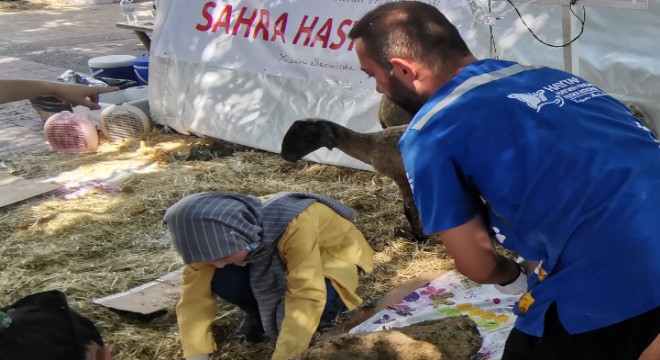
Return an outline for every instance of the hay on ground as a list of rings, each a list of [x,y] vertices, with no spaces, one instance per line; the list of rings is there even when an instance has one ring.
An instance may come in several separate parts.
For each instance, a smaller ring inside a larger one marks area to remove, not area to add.
[[[153,163],[149,172],[133,174],[112,191],[102,187],[67,200],[60,194],[45,196],[0,209],[0,304],[8,304],[23,296],[40,291],[59,289],[66,293],[73,307],[99,324],[116,360],[181,358],[175,315],[172,309],[156,316],[142,317],[119,314],[91,303],[93,299],[124,291],[153,280],[183,265],[170,245],[166,228],[160,223],[165,210],[183,196],[202,191],[223,191],[263,195],[280,191],[307,191],[331,196],[356,209],[359,215],[356,223],[377,252],[375,271],[363,279],[357,292],[369,303],[388,291],[423,272],[450,269],[454,266],[440,244],[419,245],[396,235],[408,227],[398,189],[392,181],[372,172],[302,161],[290,164],[277,155],[215,140],[154,132],[139,143],[102,144],[96,154],[66,155],[50,153],[16,155],[2,162],[13,174],[27,178],[53,177],[63,172],[78,170],[97,171],[100,163],[121,161]],[[250,344],[224,340],[237,323],[239,312],[232,305],[222,304],[213,329],[220,349],[212,359],[269,359],[273,344]]]

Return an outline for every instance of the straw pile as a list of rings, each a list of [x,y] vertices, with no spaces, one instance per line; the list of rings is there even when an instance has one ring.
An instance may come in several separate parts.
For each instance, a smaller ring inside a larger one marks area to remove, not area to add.
[[[456,316],[445,318],[425,321],[399,328],[370,333],[340,334],[326,339],[315,344],[294,359],[299,360],[417,360],[421,359],[454,360],[470,360],[475,358],[482,344],[482,339],[476,324],[473,320],[466,316]]]
[[[143,317],[119,314],[91,303],[93,299],[124,291],[143,284],[181,267],[182,263],[170,245],[166,229],[161,223],[164,211],[183,196],[202,191],[223,191],[263,195],[280,191],[307,191],[331,196],[356,209],[359,215],[356,223],[376,250],[376,267],[374,273],[362,280],[358,293],[370,303],[393,288],[423,272],[450,269],[454,266],[437,242],[419,246],[398,235],[409,229],[402,211],[402,202],[397,187],[391,181],[372,172],[300,161],[294,164],[285,161],[276,154],[259,151],[223,142],[154,132],[138,144],[103,144],[97,153],[71,156],[51,153],[15,156],[4,163],[12,174],[26,178],[51,177],[66,171],[87,169],[99,164],[122,161],[151,163],[149,172],[133,174],[112,191],[102,187],[65,201],[61,193],[32,199],[0,210],[0,304],[8,304],[23,296],[40,291],[59,289],[66,293],[73,307],[92,319],[101,327],[104,338],[112,350],[114,359],[180,359],[181,353],[177,338],[176,318],[173,309],[156,316]],[[220,348],[213,359],[268,359],[272,351],[272,344],[249,344],[223,340],[238,322],[238,311],[230,304],[222,304],[213,330]]]
[[[0,12],[11,12],[27,10],[41,10],[49,6],[45,2],[29,1],[21,0],[19,1],[0,1]]]

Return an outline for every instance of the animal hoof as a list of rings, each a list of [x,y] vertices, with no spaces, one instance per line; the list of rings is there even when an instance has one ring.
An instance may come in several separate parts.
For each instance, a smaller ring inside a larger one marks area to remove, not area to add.
[[[421,244],[428,244],[430,240],[430,238],[424,235],[417,235],[413,234],[408,230],[405,228],[401,227],[394,229],[394,236],[401,238],[403,238],[416,243]]]

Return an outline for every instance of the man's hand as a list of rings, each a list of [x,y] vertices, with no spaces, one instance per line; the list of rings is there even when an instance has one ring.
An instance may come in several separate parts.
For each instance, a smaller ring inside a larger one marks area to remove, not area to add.
[[[52,95],[58,98],[66,104],[74,106],[80,105],[85,106],[92,110],[96,110],[100,109],[99,102],[99,96],[100,94],[118,90],[120,88],[114,87],[92,87],[78,84],[58,83],[54,82],[52,86],[53,88]]]
[[[527,274],[523,268],[519,265],[519,273],[518,277],[513,280],[512,282],[494,285],[495,289],[496,289],[502,293],[512,295],[517,295],[525,293],[527,290]]]
[[[35,80],[0,79],[0,104],[15,101],[35,98],[40,96],[51,95],[56,97],[68,105],[82,105],[94,110],[100,109],[98,104],[99,100],[99,94],[115,91],[120,89],[117,87],[92,87],[81,85],[50,81]]]
[[[502,284],[496,284],[495,287],[497,290],[505,294],[509,294],[513,295],[522,294],[527,291],[527,277],[534,272],[541,262],[537,261],[526,260],[521,257],[519,257],[515,260],[520,269],[520,273],[518,277],[514,280],[510,282]]]
[[[539,266],[540,262],[538,261],[526,260],[521,257],[517,257],[516,261],[522,268],[524,272],[528,275],[529,275],[535,272],[536,268]]]

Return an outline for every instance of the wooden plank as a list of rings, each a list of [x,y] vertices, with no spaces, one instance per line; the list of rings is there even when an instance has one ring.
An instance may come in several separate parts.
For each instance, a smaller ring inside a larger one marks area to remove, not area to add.
[[[124,292],[93,300],[92,303],[117,310],[146,315],[168,309],[174,306],[180,294],[180,282],[182,269],[180,269],[169,273],[155,280]]]
[[[324,333],[319,337],[319,341],[334,335],[347,332],[352,328],[358,325],[380,311],[395,303],[407,295],[444,274],[447,271],[443,270],[441,271],[427,272],[423,273],[418,276],[395,288],[382,296],[373,307],[363,308],[354,312],[334,328]]]
[[[8,185],[8,184],[12,183],[21,179],[22,178],[17,177],[5,172],[0,172],[0,186]]]
[[[23,179],[4,172],[0,173],[0,208],[37,196],[52,192],[60,188],[62,186],[37,179]]]

